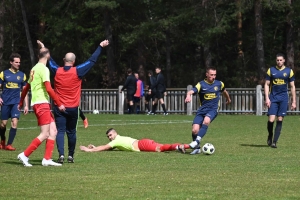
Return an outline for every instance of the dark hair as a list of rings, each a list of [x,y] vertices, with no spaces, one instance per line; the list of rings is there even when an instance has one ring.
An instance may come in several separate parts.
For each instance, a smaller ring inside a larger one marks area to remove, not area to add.
[[[216,68],[212,66],[211,66],[206,68],[206,72],[208,72],[210,70],[214,70],[215,72]]]
[[[12,53],[9,58],[9,59],[12,63],[14,60],[14,58],[18,58],[21,59],[21,58],[20,54],[16,53]]]
[[[116,129],[113,128],[111,128],[106,131],[106,135],[110,133],[112,131]]]
[[[39,51],[38,57],[41,58],[45,57],[49,52],[50,51],[46,48],[44,48],[44,49]]]
[[[127,69],[127,74],[128,74],[132,73],[132,69],[130,68]]]
[[[276,55],[276,59],[278,57],[283,57],[285,60],[285,55],[282,53],[277,53]]]
[[[149,73],[152,77],[153,75],[153,71],[152,70],[148,70],[148,75]]]

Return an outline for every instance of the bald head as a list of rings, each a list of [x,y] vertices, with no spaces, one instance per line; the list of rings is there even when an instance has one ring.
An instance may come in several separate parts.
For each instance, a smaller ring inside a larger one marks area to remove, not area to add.
[[[70,52],[71,53],[67,53],[65,56],[64,61],[67,62],[74,63],[76,58],[75,54]]]

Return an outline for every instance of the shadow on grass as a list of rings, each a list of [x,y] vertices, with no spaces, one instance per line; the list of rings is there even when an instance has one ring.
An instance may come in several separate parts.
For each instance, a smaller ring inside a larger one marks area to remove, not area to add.
[[[15,165],[21,165],[19,164],[23,165],[22,162],[17,159],[13,160],[15,159],[11,159],[11,160],[2,161],[2,163],[6,164]],[[30,162],[29,160],[30,164],[35,165],[41,165],[42,160],[30,160]]]
[[[250,144],[240,144],[240,146],[253,147],[270,147],[268,145],[264,145]]]

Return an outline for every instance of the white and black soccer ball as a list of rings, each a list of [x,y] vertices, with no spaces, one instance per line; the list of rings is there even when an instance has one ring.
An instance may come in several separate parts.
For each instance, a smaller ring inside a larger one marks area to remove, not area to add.
[[[209,155],[213,154],[215,152],[215,148],[211,143],[207,143],[203,145],[202,150],[203,153]]]
[[[93,114],[99,114],[99,110],[93,110]]]

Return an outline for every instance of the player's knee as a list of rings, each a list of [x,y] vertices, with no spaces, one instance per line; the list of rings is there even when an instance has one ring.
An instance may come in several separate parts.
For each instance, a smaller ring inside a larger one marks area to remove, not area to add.
[[[6,128],[6,123],[1,123],[0,126],[1,130],[2,129]]]
[[[193,127],[192,130],[192,134],[197,135],[199,131],[199,128]]]

